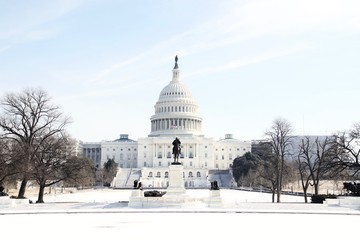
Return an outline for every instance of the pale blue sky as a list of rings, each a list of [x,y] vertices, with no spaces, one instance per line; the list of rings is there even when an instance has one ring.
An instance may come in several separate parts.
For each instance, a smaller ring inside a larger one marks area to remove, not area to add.
[[[54,103],[61,105],[64,112],[72,118],[73,122],[68,129],[72,136],[84,141],[114,140],[122,133],[128,133],[133,140],[150,134],[150,119],[161,89],[171,81],[174,58],[178,54],[182,81],[192,90],[203,118],[203,133],[208,137],[221,138],[227,133],[233,133],[236,138],[246,140],[262,138],[274,119],[281,117],[292,123],[296,134],[328,134],[349,128],[356,122],[360,122],[359,99],[360,93],[360,1],[334,0],[266,0],[260,1],[222,0],[115,1],[108,0],[40,1],[0,1],[0,96],[7,92],[17,92],[29,87],[41,87],[51,95]]]

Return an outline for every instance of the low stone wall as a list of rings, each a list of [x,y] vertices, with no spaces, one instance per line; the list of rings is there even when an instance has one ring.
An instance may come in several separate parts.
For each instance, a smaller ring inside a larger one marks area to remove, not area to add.
[[[360,209],[360,197],[344,196],[340,197],[338,197],[339,202],[339,206],[344,207],[352,208],[356,209]]]
[[[11,207],[19,205],[29,204],[29,199],[19,199],[11,198],[7,196],[3,196],[1,197],[0,198],[0,208],[5,207]]]

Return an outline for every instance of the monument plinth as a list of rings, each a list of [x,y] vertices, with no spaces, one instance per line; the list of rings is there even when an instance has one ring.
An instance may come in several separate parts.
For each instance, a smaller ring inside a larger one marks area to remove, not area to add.
[[[167,189],[167,195],[172,195],[185,194],[184,180],[183,175],[183,165],[179,164],[175,163],[177,164],[171,164],[169,167],[169,185]]]

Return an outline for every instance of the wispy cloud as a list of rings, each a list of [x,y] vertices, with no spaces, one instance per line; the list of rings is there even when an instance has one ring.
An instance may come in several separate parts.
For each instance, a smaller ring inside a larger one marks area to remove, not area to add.
[[[12,46],[11,45],[7,45],[7,46],[0,47],[0,53],[5,51],[11,48]]]
[[[360,30],[360,17],[359,12],[360,6],[360,2],[356,0],[297,0],[293,1],[283,0],[260,0],[256,1],[249,1],[245,4],[241,4],[234,6],[230,13],[222,20],[221,24],[224,28],[224,32],[237,32],[241,30],[243,34],[250,34],[260,36],[266,34],[291,34],[301,32],[314,30],[329,31],[347,31]]]
[[[310,46],[302,44],[303,45],[299,45],[285,48],[275,49],[269,50],[256,55],[247,56],[233,61],[227,62],[221,65],[213,67],[209,67],[203,68],[188,74],[186,76],[190,76],[206,74],[211,74],[230,70],[234,69],[253,64],[255,64],[274,59],[281,57],[284,57],[290,55],[299,53],[306,50],[310,49]]]
[[[116,84],[122,85],[148,77],[144,73],[166,62],[178,53],[181,57],[219,50],[227,51],[238,48],[242,42],[273,35],[290,36],[309,31],[319,30],[338,31],[345,31],[351,29],[357,29],[357,24],[360,20],[356,10],[360,2],[343,0],[303,0],[299,1],[277,0],[253,0],[251,1],[236,1],[221,12],[226,14],[204,18],[203,22],[197,22],[190,28],[174,35],[142,51],[126,57],[120,61],[112,63],[98,72],[90,82],[96,85],[114,83],[113,87],[116,88]],[[270,46],[261,53],[255,51],[249,52],[247,56],[239,59],[229,58],[226,63],[219,63],[214,67],[201,69],[195,72],[189,73],[187,76],[220,72],[262,62],[289,55],[296,54],[309,48],[309,46],[295,42],[290,46],[286,47]],[[148,64],[151,59],[157,60]],[[351,22],[358,19],[357,23]]]
[[[147,63],[152,61],[150,59],[156,59],[156,63],[152,62],[151,65],[153,67],[156,65],[160,65],[167,61],[171,58],[175,56],[174,54],[178,54],[182,56],[188,55],[190,53],[185,49],[176,49],[174,53],[174,45],[176,45],[193,32],[191,31],[187,31],[175,35],[170,37],[143,51],[134,56],[128,58],[119,62],[117,62],[107,67],[97,74],[94,80],[90,81],[97,84],[109,82],[110,76],[125,67],[129,67],[129,65],[133,65],[140,70],[142,67],[146,67]]]
[[[61,32],[59,28],[50,27],[46,25],[50,22],[63,17],[84,4],[85,0],[77,0],[73,1],[67,0],[63,1],[57,0],[56,1],[36,2],[24,2],[22,8],[10,3],[4,4],[0,10],[0,43],[14,46],[28,42],[43,40],[57,36]]]

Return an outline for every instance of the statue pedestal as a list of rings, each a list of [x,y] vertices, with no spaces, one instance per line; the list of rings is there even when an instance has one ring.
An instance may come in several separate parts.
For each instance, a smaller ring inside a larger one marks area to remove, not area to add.
[[[222,199],[220,194],[220,190],[209,190],[208,205],[210,207],[222,207]]]
[[[136,197],[134,198],[138,197],[142,197],[143,193],[141,189],[133,189],[131,193],[131,197],[133,198]]]
[[[173,195],[177,195],[185,194],[184,180],[183,175],[183,166],[179,164],[171,164],[169,167],[169,185],[167,189],[167,192],[165,196]]]
[[[188,196],[184,193],[186,192],[184,185],[183,170],[183,166],[177,163],[169,166],[169,185],[166,190],[166,194],[161,197],[145,197],[143,191],[136,189],[133,190],[129,201],[129,207],[140,208],[168,207],[175,207],[179,208],[183,207],[189,200]]]

